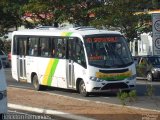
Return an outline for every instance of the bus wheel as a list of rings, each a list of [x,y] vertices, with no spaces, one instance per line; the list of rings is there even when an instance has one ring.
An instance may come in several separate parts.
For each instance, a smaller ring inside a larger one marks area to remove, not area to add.
[[[40,89],[41,91],[41,86],[38,81],[38,77],[39,76],[35,75],[33,77],[33,83],[35,90],[39,91]]]
[[[82,96],[86,97],[90,94],[87,92],[86,93],[86,88],[85,84],[83,80],[81,80],[79,84],[79,91]]]

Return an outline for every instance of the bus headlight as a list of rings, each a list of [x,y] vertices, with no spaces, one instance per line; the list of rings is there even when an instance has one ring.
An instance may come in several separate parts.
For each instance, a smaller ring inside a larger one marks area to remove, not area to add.
[[[96,77],[90,76],[90,79],[91,81],[102,82],[103,80]]]
[[[5,97],[7,96],[7,91],[6,90],[4,91],[0,91],[0,100],[1,100]]]
[[[137,75],[135,74],[133,75],[128,78],[127,79],[127,80],[131,80],[135,79]]]

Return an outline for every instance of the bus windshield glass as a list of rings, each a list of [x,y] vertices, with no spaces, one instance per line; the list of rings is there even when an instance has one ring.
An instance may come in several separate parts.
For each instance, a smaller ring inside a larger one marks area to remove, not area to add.
[[[106,35],[97,36],[93,35],[95,36],[85,36],[84,41],[85,41],[85,45],[87,53],[89,64],[96,67],[100,67],[104,68],[107,67],[111,68],[124,67],[133,63],[133,60],[131,55],[126,41],[124,37],[119,35],[117,36],[104,36]]]

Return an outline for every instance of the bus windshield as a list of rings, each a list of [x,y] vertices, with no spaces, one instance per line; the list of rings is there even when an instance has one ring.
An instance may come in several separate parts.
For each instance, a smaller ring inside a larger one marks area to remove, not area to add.
[[[126,42],[124,37],[119,35],[120,36],[110,36],[103,35],[99,36],[85,36],[84,41],[85,41],[85,45],[87,53],[89,64],[96,67],[100,67],[104,68],[107,67],[111,68],[124,67],[133,63],[133,60]]]

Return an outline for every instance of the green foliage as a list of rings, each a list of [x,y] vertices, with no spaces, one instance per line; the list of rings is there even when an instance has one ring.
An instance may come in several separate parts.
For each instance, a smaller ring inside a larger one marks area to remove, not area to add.
[[[63,0],[59,1],[55,0],[46,0],[48,1],[40,0],[29,0],[28,4],[25,4],[22,9],[24,17],[27,14],[25,13],[30,13],[31,15],[30,19],[31,18],[33,22],[33,26],[35,26],[39,24],[42,25],[51,25],[64,22],[64,21],[68,21],[70,17],[71,12],[71,8],[73,7],[76,2],[76,0]],[[27,23],[28,25],[26,18],[25,20],[25,24]],[[81,15],[81,14],[82,13],[78,14]]]
[[[128,93],[120,91],[121,92],[118,92],[117,96],[120,100],[122,105],[126,105],[126,102],[128,97]]]
[[[11,41],[4,41],[4,51],[7,55],[11,50]]]
[[[130,102],[134,102],[135,101],[137,96],[136,91],[137,90],[133,90],[128,93],[129,99]]]
[[[0,49],[3,50],[4,50],[4,43],[0,38]]]
[[[58,23],[69,22],[75,24],[88,26],[89,25],[94,26],[98,28],[103,28],[120,30],[128,39],[128,41],[133,41],[133,39],[138,37],[141,32],[147,32],[151,30],[151,15],[145,14],[134,14],[137,12],[142,12],[146,9],[158,8],[157,0],[148,1],[146,0],[114,0],[103,2],[99,2],[96,0],[0,0],[0,15],[4,17],[0,17],[0,34],[2,35],[7,32],[9,28],[13,27],[17,27],[23,24],[29,28],[39,25],[53,25],[53,23],[56,27]],[[30,13],[32,21],[27,20],[27,13]]]
[[[152,97],[154,94],[154,87],[151,85],[147,85],[146,88],[147,88],[146,95]]]
[[[158,9],[159,7],[159,0],[152,0],[152,2],[153,8]]]
[[[6,53],[8,54],[11,50],[11,41],[5,41],[7,40],[3,41],[0,39],[0,50],[2,50]]]
[[[143,5],[143,0],[134,0],[136,1],[130,0],[112,0],[112,2],[110,4],[104,5],[98,8],[93,8],[93,9],[96,14],[96,18],[90,22],[90,24],[97,27],[101,26],[105,27],[109,29],[113,28],[119,30],[127,37],[128,41],[133,41],[135,37],[136,38],[137,38],[139,34],[138,33],[151,30],[151,25],[149,26],[145,23],[147,22],[148,24],[148,20],[152,21],[151,20],[147,15],[135,14],[136,12],[141,11],[142,7],[140,6]],[[142,24],[139,24],[140,23]]]
[[[20,2],[21,4],[20,0],[3,0],[3,1],[1,0],[0,3],[0,16],[4,16],[2,17],[0,17],[0,36],[1,36],[7,32],[9,28],[11,28],[16,27],[20,25],[22,21],[21,22],[21,17],[19,13],[19,10],[21,6]]]
[[[125,91],[127,92],[123,91],[119,91],[117,95],[117,96],[120,100],[122,105],[126,105],[127,102],[135,102],[137,96],[136,91],[137,90],[132,90],[130,91]]]

